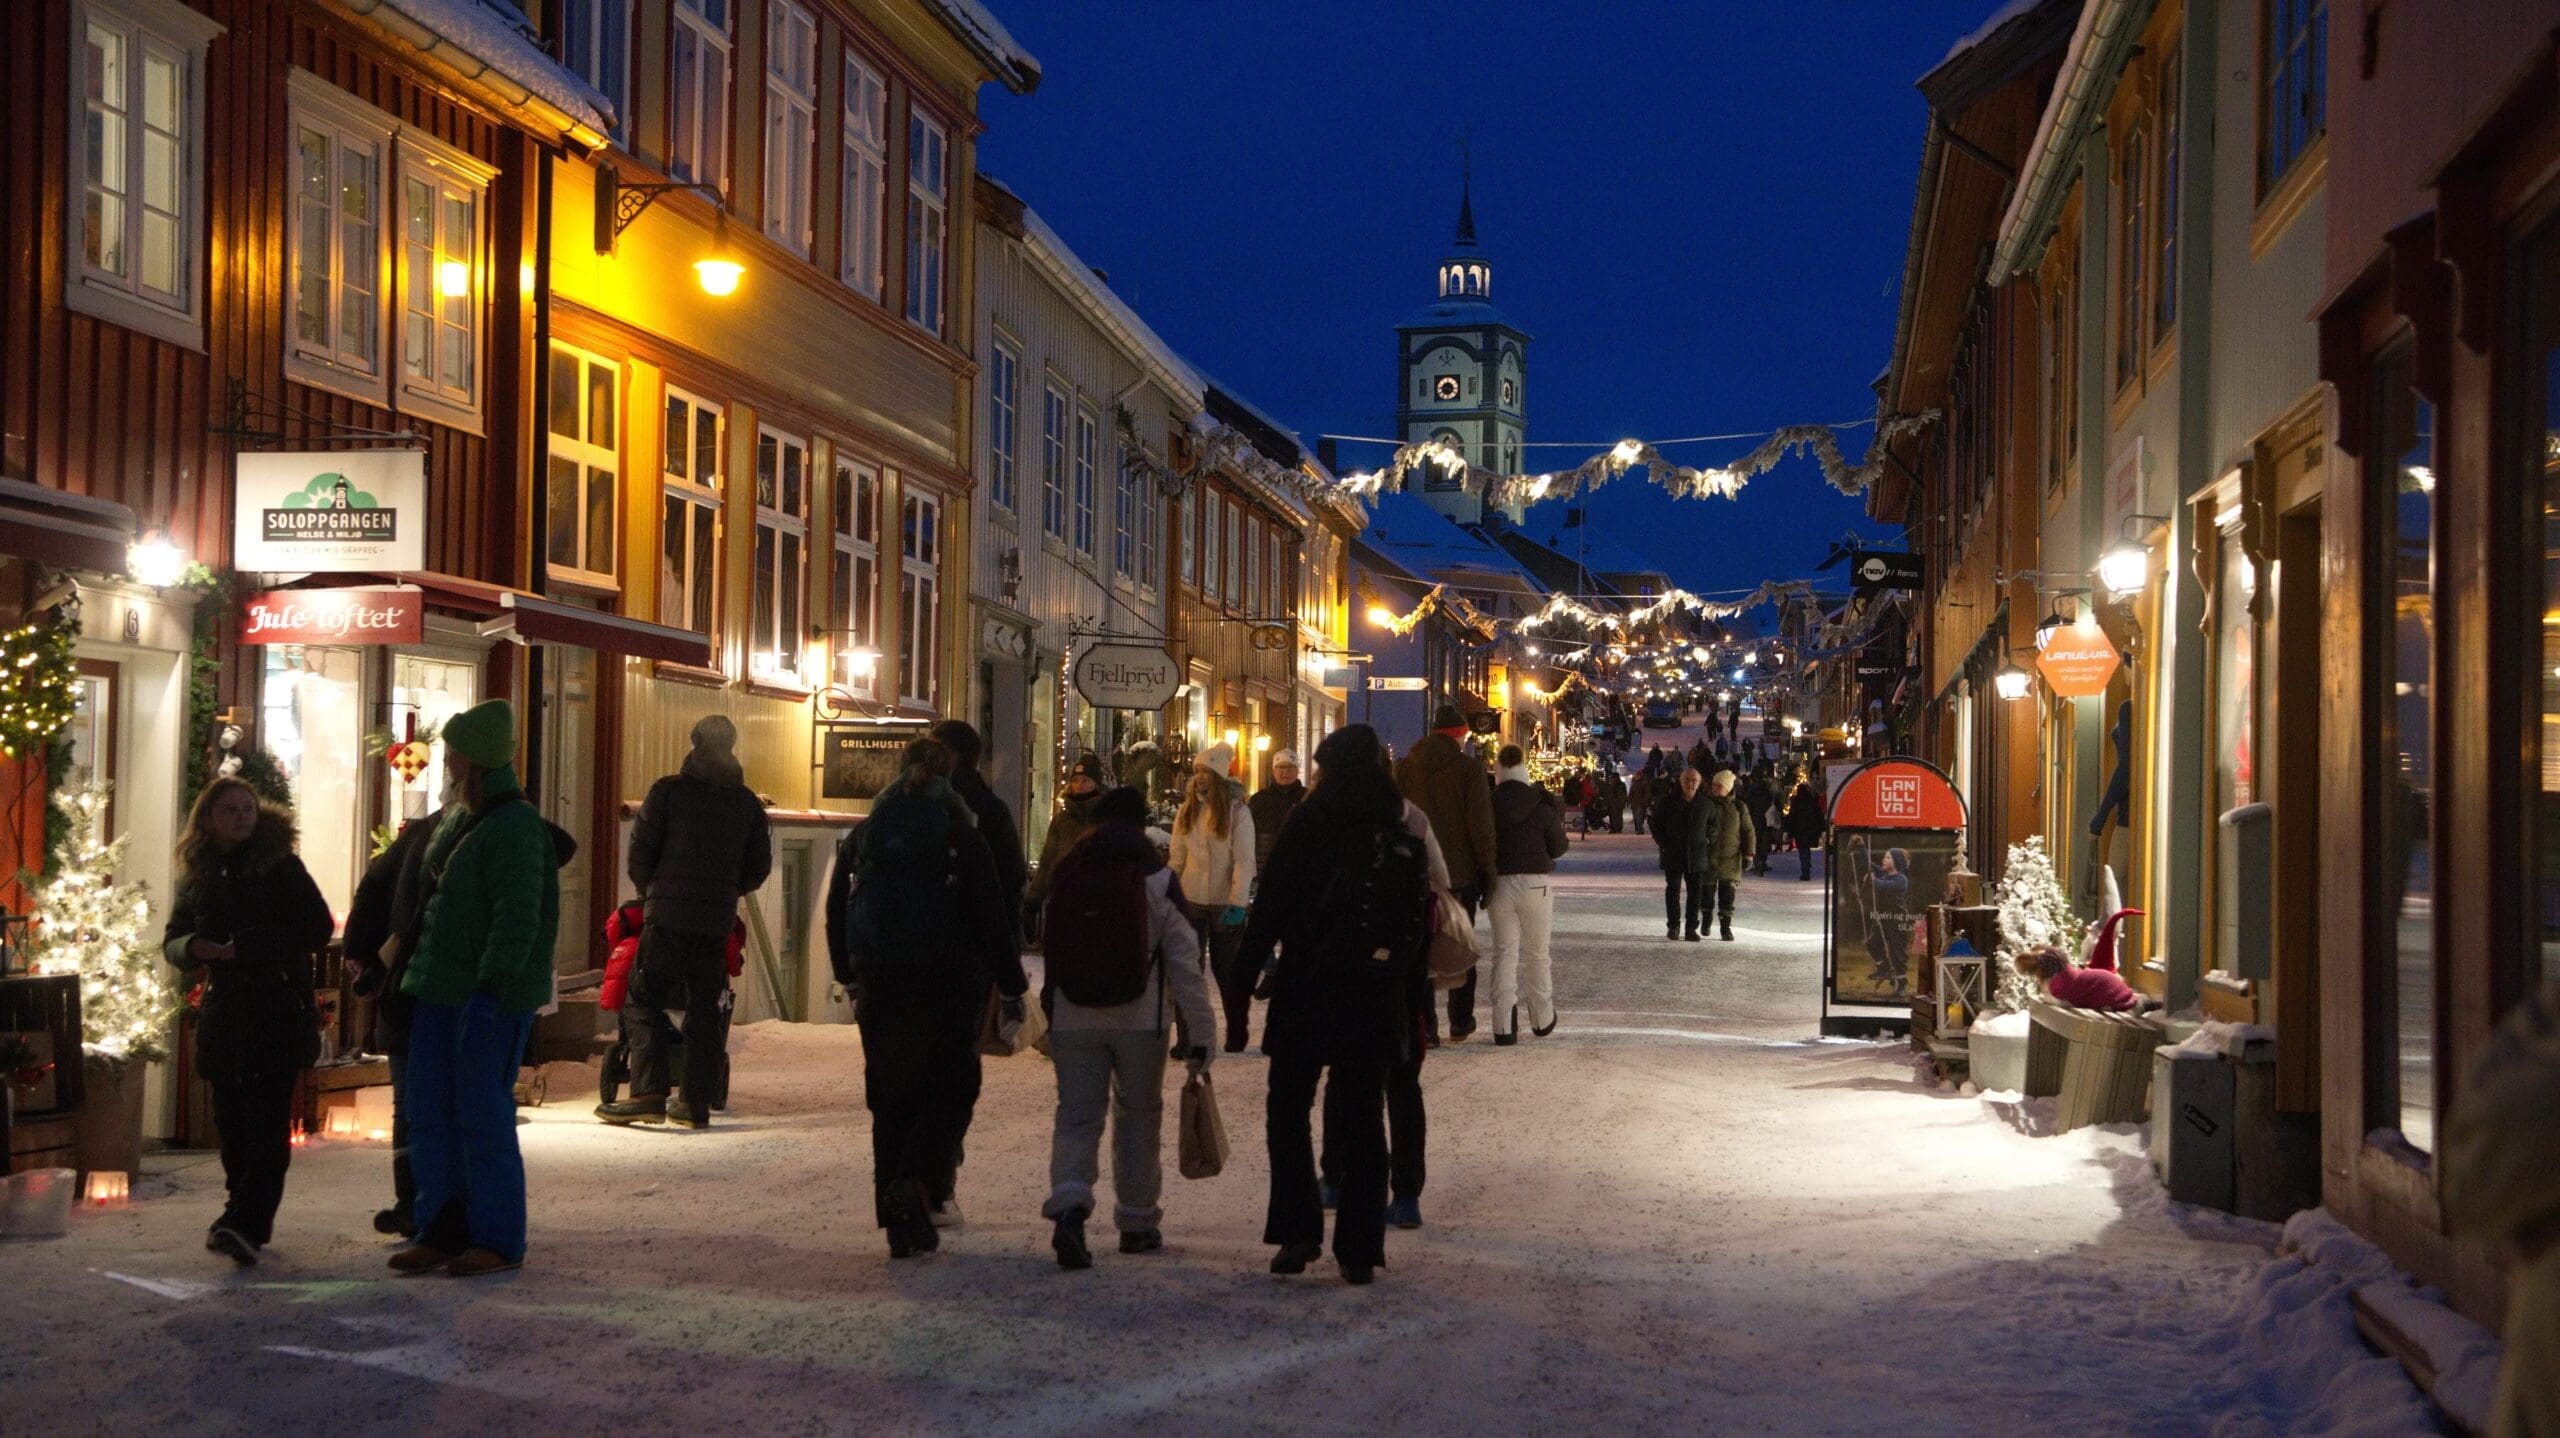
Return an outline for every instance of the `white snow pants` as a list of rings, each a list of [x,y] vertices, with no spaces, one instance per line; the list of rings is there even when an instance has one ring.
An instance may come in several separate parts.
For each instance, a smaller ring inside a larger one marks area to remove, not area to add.
[[[1544,1028],[1554,1021],[1550,944],[1553,910],[1553,895],[1550,874],[1497,875],[1491,891],[1490,910],[1493,939],[1491,998],[1494,1031],[1498,1034],[1514,1033],[1514,1008],[1524,1006],[1529,1027]]]

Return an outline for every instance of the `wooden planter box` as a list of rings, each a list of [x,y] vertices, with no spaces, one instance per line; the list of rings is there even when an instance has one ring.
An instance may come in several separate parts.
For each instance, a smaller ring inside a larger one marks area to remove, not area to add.
[[[2058,1097],[2057,1133],[2093,1124],[2140,1121],[2148,1116],[2152,1053],[2165,1039],[2164,1025],[2157,1018],[2091,1011],[2039,997],[2032,1002],[2027,1081],[2029,1095],[2050,1094]]]
[[[86,1097],[78,1121],[75,1144],[76,1166],[84,1182],[91,1171],[138,1173],[140,1164],[142,1112],[149,1065],[141,1060],[119,1060],[90,1055],[85,1060]]]

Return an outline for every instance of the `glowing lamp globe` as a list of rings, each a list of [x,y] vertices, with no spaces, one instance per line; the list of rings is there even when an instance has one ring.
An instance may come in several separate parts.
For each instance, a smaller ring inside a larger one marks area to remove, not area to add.
[[[185,553],[162,531],[155,531],[132,544],[127,551],[127,571],[137,582],[149,587],[162,588],[176,585],[183,579],[187,563]]]
[[[2102,584],[2113,594],[2120,597],[2134,593],[2144,588],[2149,578],[2149,557],[2147,547],[2127,544],[2110,549],[2098,561],[2098,576]]]
[[[1994,674],[1994,688],[1999,698],[2005,701],[2015,701],[2026,697],[2031,684],[2031,676],[2027,671],[2013,664],[2005,664]]]

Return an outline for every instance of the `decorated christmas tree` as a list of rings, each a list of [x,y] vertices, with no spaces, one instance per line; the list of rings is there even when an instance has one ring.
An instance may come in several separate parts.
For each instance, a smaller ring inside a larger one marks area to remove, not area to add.
[[[2012,1009],[2022,1008],[2035,991],[2035,985],[2016,971],[2012,962],[2019,953],[2045,946],[2059,947],[2067,956],[2077,954],[2087,925],[2072,908],[2068,895],[2057,878],[2041,836],[2032,836],[2008,848],[2001,879],[1993,886],[1991,901],[1998,909],[1999,942],[1994,955],[2002,1005]]]
[[[109,788],[80,776],[56,791],[52,801],[68,822],[68,835],[55,849],[53,875],[33,892],[35,959],[40,972],[80,976],[83,1020],[87,1050],[107,1057],[153,1059],[164,1057],[166,1032],[180,1001],[152,932],[149,898],[143,885],[115,880],[126,850],[125,839],[101,840]]]

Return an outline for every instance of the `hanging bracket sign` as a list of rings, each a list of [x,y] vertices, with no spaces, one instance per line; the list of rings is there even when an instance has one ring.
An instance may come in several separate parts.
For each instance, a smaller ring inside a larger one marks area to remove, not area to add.
[[[243,453],[236,458],[233,566],[245,572],[358,572],[401,573],[425,569],[425,455],[415,450]]]
[[[2121,663],[2121,654],[2100,626],[2084,615],[2080,621],[2054,631],[2035,661],[2049,688],[2058,697],[2075,699],[2103,695]]]
[[[1165,648],[1121,642],[1094,645],[1077,658],[1072,671],[1075,688],[1088,705],[1103,709],[1153,711],[1168,705],[1183,682],[1182,668]]]

